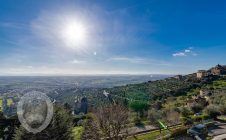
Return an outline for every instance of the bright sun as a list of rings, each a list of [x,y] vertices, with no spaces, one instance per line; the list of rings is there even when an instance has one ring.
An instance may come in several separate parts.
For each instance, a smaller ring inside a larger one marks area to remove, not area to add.
[[[63,41],[65,44],[67,46],[71,48],[79,48],[83,46],[86,40],[86,33],[87,35],[85,26],[81,23],[73,21],[74,22],[68,22],[68,23],[64,25],[62,33],[62,37]]]

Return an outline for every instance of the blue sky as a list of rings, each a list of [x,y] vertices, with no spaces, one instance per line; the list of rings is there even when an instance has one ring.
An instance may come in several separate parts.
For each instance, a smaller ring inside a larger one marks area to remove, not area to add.
[[[57,75],[80,74],[181,74],[192,73],[199,69],[206,69],[218,64],[226,64],[226,27],[226,1],[219,1],[207,0],[203,1],[191,0],[175,0],[171,1],[165,0],[88,0],[39,0],[35,1],[27,0],[20,1],[12,0],[0,0],[0,75]],[[76,32],[70,30],[75,28]]]

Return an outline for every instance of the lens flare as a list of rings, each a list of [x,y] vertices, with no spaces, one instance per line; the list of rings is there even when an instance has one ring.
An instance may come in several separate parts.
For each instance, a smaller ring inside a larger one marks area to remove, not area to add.
[[[64,26],[61,33],[62,37],[61,35],[63,41],[67,47],[74,48],[79,48],[83,46],[84,46],[85,42],[86,42],[87,32],[86,28],[85,28],[84,24],[74,21],[71,21],[64,25]]]

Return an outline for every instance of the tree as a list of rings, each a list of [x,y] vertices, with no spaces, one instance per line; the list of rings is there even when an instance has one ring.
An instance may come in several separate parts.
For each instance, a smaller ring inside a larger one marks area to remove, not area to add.
[[[100,140],[100,138],[99,129],[96,121],[95,120],[94,116],[92,114],[88,114],[87,117],[86,121],[84,125],[84,129],[81,136],[81,140]]]
[[[177,112],[173,110],[169,110],[171,111],[167,111],[166,114],[166,121],[171,124],[178,124],[180,121],[180,114]]]
[[[220,106],[220,110],[221,114],[225,115],[226,113],[226,104],[224,104]]]
[[[100,107],[95,113],[95,115],[97,119],[97,123],[99,127],[100,130],[105,138],[107,138],[110,140],[119,140],[123,138],[121,137],[126,137],[127,136],[127,132],[128,116],[128,111],[125,107],[121,105],[113,104],[114,105],[109,105],[104,107]],[[120,135],[121,133],[121,136]]]
[[[193,113],[186,107],[182,107],[180,111],[182,121],[184,125],[191,125],[193,122],[191,116],[189,116]]]
[[[204,109],[202,108],[204,108],[201,104],[197,103],[191,106],[191,110],[195,113],[198,113]]]
[[[64,104],[64,108],[70,112],[71,114],[72,112],[72,106],[70,104],[66,103]]]
[[[137,117],[141,117],[139,116],[143,117],[144,110],[145,111],[147,111],[149,107],[147,103],[139,101],[132,101],[132,103],[131,101],[129,105],[131,109],[137,113]]]
[[[190,117],[191,113],[192,114],[190,110],[186,107],[182,107],[180,111],[182,117],[186,117],[186,118]]]
[[[160,133],[161,132],[161,128],[159,122],[158,122],[161,118],[162,120],[162,112],[155,109],[150,109],[152,110],[149,110],[148,114],[148,118],[153,126],[158,127],[156,128],[160,129]]]
[[[47,139],[62,140],[71,140],[73,139],[72,130],[73,128],[72,117],[69,112],[68,110],[61,106],[55,106],[54,111],[53,117],[50,124],[49,125],[46,129],[39,133],[35,134],[34,134],[27,132],[21,125],[19,128],[18,127],[14,136],[14,140],[37,140],[41,139],[43,140]]]
[[[218,106],[214,105],[209,105],[209,107],[208,105],[204,111],[206,113],[212,118],[216,119],[218,115],[219,117],[220,113],[220,108]]]

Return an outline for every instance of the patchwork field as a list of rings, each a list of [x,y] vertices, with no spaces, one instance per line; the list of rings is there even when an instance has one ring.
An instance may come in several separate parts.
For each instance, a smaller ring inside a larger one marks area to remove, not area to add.
[[[7,101],[7,106],[11,106],[13,104],[13,100],[10,98],[8,98]]]

